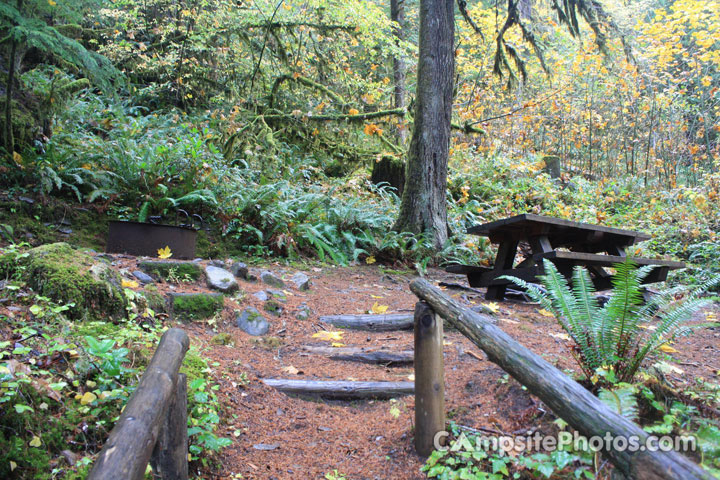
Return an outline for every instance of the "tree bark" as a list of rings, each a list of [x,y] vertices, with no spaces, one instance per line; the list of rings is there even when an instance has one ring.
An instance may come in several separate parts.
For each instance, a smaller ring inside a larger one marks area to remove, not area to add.
[[[406,93],[405,85],[406,81],[406,65],[405,60],[401,54],[393,58],[394,94],[394,107],[404,109],[406,105],[405,99]],[[393,26],[393,34],[397,39],[399,45],[404,39],[406,27],[405,18],[405,0],[391,0],[391,19],[394,23]],[[407,126],[401,121],[397,126],[396,134],[402,145],[407,139]]]
[[[380,364],[388,366],[392,365],[409,364],[413,363],[415,353],[411,350],[395,351],[384,349],[368,349],[353,347],[335,347],[313,346],[305,346],[303,350],[313,354],[325,355],[334,360],[350,361],[373,364]]]
[[[14,149],[14,138],[12,120],[12,93],[15,76],[15,67],[18,42],[13,38],[11,45],[11,52],[10,52],[6,90],[5,123],[5,146],[8,154],[12,156]],[[23,0],[17,0],[17,9],[22,15]]]
[[[412,314],[382,314],[378,315],[372,314],[360,314],[358,315],[340,315],[320,316],[319,321],[323,323],[328,323],[336,327],[359,330],[378,331],[384,331],[405,330],[413,328],[414,323]]]
[[[421,0],[420,11],[419,58],[415,117],[406,170],[406,180],[399,213],[394,230],[415,233],[425,233],[436,249],[441,249],[448,238],[446,192],[453,91],[454,61],[454,0]]]

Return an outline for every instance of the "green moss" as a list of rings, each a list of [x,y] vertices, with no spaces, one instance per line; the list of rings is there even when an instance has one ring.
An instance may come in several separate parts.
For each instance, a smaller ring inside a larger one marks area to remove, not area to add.
[[[126,300],[124,296],[119,275],[106,264],[96,261],[89,255],[85,254],[65,243],[57,243],[40,246],[28,251],[28,255],[20,260],[20,264],[25,267],[22,275],[30,287],[40,294],[62,304],[74,304],[67,312],[70,319],[90,319],[117,320],[125,316]]]
[[[187,375],[188,384],[197,379],[205,379],[208,375],[204,372],[209,368],[206,362],[193,347],[187,353],[179,372]]]
[[[234,339],[230,334],[223,332],[225,333],[220,333],[214,336],[210,341],[211,344],[216,345],[230,345],[234,344]]]
[[[197,235],[196,250],[197,256],[201,258],[217,258],[240,257],[245,254],[240,247],[240,242],[228,237],[225,237],[218,233],[209,234],[204,230],[200,230]]]
[[[209,318],[222,309],[224,305],[224,298],[222,294],[208,293],[178,293],[170,295],[170,310],[174,318],[182,320],[193,320]]]
[[[283,308],[281,304],[273,300],[268,300],[264,305],[264,310],[272,314],[272,315],[279,316],[282,314]]]
[[[160,278],[166,281],[183,281],[186,279],[193,281],[197,281],[202,275],[202,270],[199,264],[191,262],[152,261],[145,261],[138,264],[139,268],[149,274],[155,275]]]
[[[166,300],[162,294],[161,295],[154,285],[148,285],[141,293],[145,298],[147,302],[147,306],[151,309],[156,313],[166,313]]]
[[[264,336],[262,337],[254,337],[250,339],[250,342],[259,346],[267,350],[274,350],[285,344],[285,342],[282,338],[271,336]]]

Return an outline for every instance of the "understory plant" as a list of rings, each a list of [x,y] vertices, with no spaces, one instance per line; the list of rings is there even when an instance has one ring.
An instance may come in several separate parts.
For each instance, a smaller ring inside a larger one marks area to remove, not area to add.
[[[573,270],[572,286],[550,260],[545,259],[543,263],[545,274],[539,277],[547,293],[537,286],[515,277],[503,277],[524,288],[530,297],[552,313],[575,344],[571,352],[586,377],[597,379],[597,372],[612,370],[617,382],[631,382],[646,357],[679,337],[690,334],[693,329],[684,324],[695,311],[709,304],[709,300],[700,298],[702,294],[720,281],[720,277],[712,279],[680,298],[679,289],[671,289],[644,303],[642,283],[654,267],[648,266],[639,267],[630,259],[614,266],[616,273],[613,278],[613,289],[607,302],[601,308],[590,276],[586,269],[578,266]]]

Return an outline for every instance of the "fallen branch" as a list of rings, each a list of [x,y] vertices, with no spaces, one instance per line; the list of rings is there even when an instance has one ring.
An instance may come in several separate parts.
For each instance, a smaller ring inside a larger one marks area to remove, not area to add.
[[[414,325],[413,314],[385,314],[381,315],[365,314],[360,315],[344,315],[322,316],[319,319],[320,322],[327,323],[337,327],[360,330],[379,331],[387,331],[412,329]]]
[[[372,398],[385,399],[412,394],[414,390],[414,382],[376,382],[342,381],[297,380],[291,379],[261,379],[264,384],[287,394],[314,396],[337,399],[363,399]]]

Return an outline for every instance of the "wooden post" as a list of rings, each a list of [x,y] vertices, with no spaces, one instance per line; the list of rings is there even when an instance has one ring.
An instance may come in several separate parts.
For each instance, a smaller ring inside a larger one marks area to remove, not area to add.
[[[164,333],[153,357],[138,385],[111,432],[89,475],[87,480],[143,480],[146,468],[154,449],[170,403],[177,390],[178,372],[189,346],[188,336],[182,329],[172,328]]]
[[[586,437],[610,435],[613,439],[622,437],[626,439],[637,438],[641,445],[648,440],[649,434],[631,420],[618,414],[583,387],[541,357],[520,344],[495,325],[487,321],[483,316],[465,308],[423,279],[415,279],[409,287],[421,299],[427,301],[435,311],[487,354],[489,360],[501,367],[547,405],[573,428]],[[609,448],[601,450],[621,472],[630,478],[642,480],[711,480],[712,476],[679,452],[671,451],[652,451],[648,449],[636,451]],[[416,353],[416,371],[419,360]],[[416,390],[421,388],[417,383]]]
[[[415,307],[414,323],[415,383],[415,445],[418,455],[429,456],[435,448],[434,439],[437,433],[445,430],[444,373],[443,348],[443,325],[430,306],[424,302],[418,302]]]
[[[188,480],[188,475],[187,394],[187,379],[185,374],[179,374],[174,394],[159,434],[151,460],[151,464],[155,475],[164,480]]]

